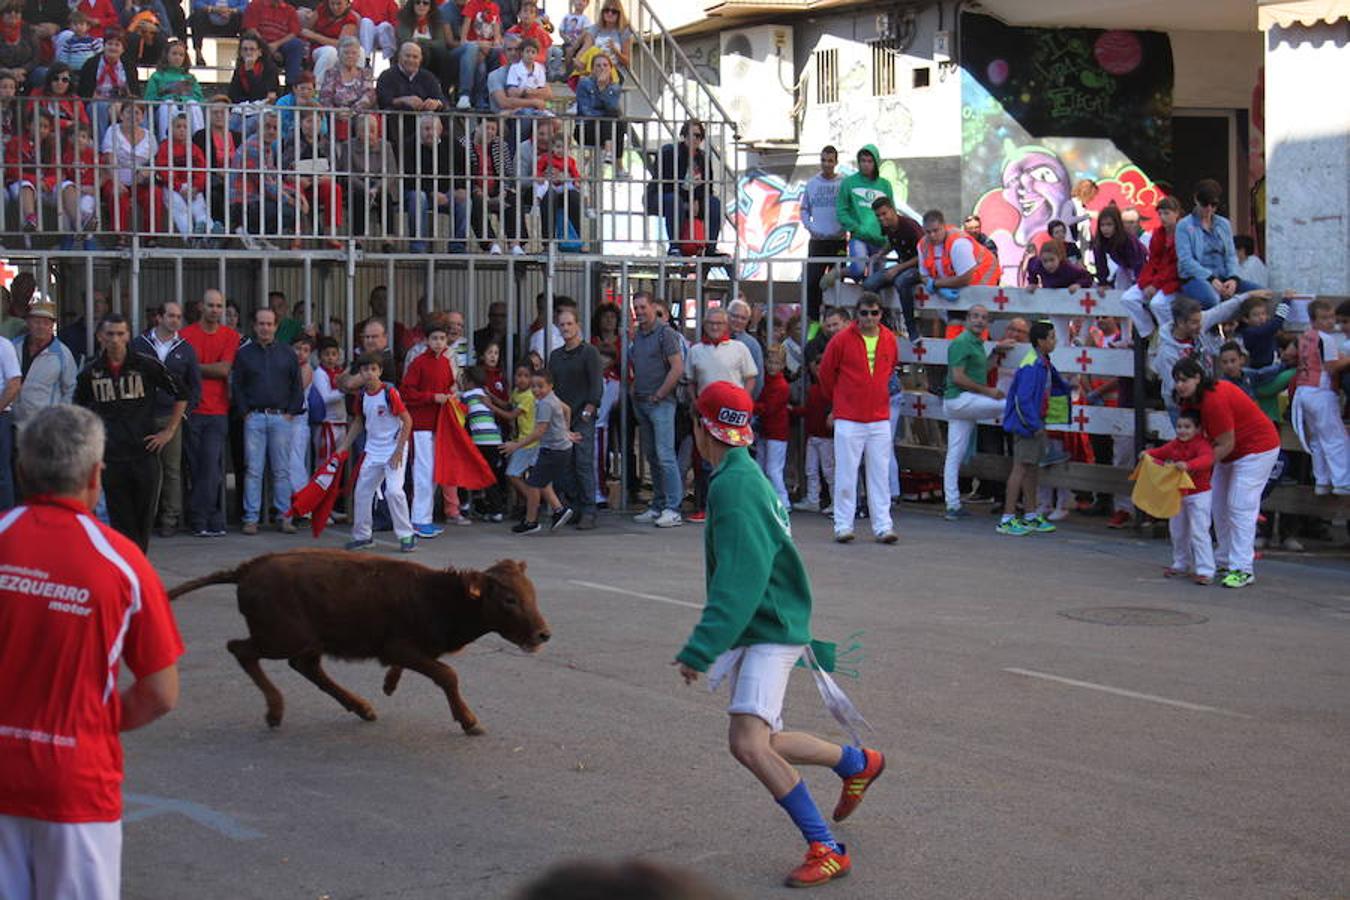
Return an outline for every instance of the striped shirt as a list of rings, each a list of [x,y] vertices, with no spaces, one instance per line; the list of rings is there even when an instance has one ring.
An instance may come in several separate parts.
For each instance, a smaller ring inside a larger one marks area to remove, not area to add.
[[[482,387],[469,390],[461,395],[467,407],[466,425],[474,444],[482,446],[493,446],[502,444],[501,433],[493,413],[486,401],[486,392]]]

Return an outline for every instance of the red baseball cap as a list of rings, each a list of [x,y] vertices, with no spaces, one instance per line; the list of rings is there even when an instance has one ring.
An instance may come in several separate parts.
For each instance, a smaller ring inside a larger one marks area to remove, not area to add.
[[[747,446],[755,440],[750,424],[754,407],[753,400],[744,389],[728,382],[720,381],[711,384],[700,393],[695,405],[703,426],[715,438],[721,442],[736,447]]]

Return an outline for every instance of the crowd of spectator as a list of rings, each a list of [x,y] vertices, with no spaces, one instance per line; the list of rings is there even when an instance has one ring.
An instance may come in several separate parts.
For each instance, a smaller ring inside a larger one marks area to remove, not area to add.
[[[0,156],[4,163],[6,231],[61,233],[61,249],[97,248],[106,234],[123,243],[129,231],[211,247],[235,240],[263,249],[279,240],[316,245],[348,236],[380,242],[402,238],[415,251],[521,253],[527,239],[558,240],[564,250],[581,248],[585,222],[603,193],[585,188],[604,174],[627,179],[629,124],[624,120],[623,91],[635,37],[617,0],[604,0],[593,24],[578,1],[557,30],[532,0],[520,2],[352,0],[193,0],[187,16],[176,0],[97,0],[72,6],[13,1],[0,14]],[[648,215],[661,218],[672,254],[715,254],[722,214],[703,122],[682,123],[678,139],[658,149],[644,201]],[[238,38],[236,60],[218,60],[218,78],[199,81],[207,36]]]

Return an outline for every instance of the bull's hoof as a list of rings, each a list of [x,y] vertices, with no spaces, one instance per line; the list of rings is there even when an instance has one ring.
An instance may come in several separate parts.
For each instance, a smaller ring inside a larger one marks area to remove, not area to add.
[[[385,696],[392,696],[398,686],[401,676],[402,671],[401,667],[390,667],[385,676],[382,689]]]
[[[281,713],[268,711],[265,715],[265,720],[269,728],[278,728],[282,722],[282,717]]]
[[[354,708],[353,712],[365,721],[369,722],[376,721],[377,717],[375,710],[368,704]]]
[[[475,723],[464,727],[465,734],[472,736],[480,736],[487,733],[485,728],[480,723]]]

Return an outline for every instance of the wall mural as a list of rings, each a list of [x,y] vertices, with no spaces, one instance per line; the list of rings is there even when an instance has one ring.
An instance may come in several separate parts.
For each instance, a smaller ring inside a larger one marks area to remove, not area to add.
[[[987,17],[970,15],[962,18],[962,195],[965,206],[980,215],[984,230],[997,244],[1006,283],[1014,284],[1029,247],[1044,241],[1049,221],[1075,217],[1071,188],[1080,178],[1096,181],[1099,191],[1087,207],[1092,213],[1112,204],[1139,209],[1146,228],[1157,225],[1155,205],[1164,194],[1156,181],[1170,178],[1172,61],[1167,35],[1149,32],[1011,28]]]

